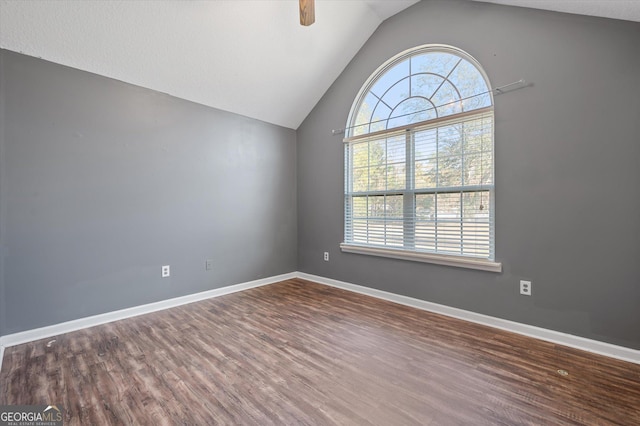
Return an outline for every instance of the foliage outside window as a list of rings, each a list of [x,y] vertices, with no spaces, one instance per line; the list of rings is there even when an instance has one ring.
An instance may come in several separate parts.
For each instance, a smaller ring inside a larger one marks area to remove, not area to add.
[[[416,255],[452,256],[490,262],[494,262],[494,131],[493,98],[488,81],[478,63],[472,57],[457,49],[440,45],[419,47],[398,55],[379,68],[364,85],[352,106],[345,139],[345,239],[341,249],[345,251],[368,252],[357,249],[385,249],[371,254],[404,253],[417,260]],[[486,270],[497,270],[498,264],[493,264]]]

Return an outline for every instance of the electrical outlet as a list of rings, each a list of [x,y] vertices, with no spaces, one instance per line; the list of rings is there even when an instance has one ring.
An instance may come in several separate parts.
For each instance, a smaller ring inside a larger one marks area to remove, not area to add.
[[[324,261],[329,261],[329,252],[324,252]]]
[[[208,271],[213,269],[213,260],[211,259],[207,259],[205,262],[205,270],[207,270]]]
[[[165,278],[170,276],[170,266],[168,265],[164,265],[163,267],[162,265],[161,274],[162,278]]]
[[[520,294],[530,296],[532,291],[532,283],[531,281],[527,281],[521,280],[520,283]]]

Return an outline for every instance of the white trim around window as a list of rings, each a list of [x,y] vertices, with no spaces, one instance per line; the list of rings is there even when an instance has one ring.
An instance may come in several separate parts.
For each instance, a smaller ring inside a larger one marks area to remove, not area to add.
[[[405,51],[386,62],[371,75],[352,104],[346,128],[344,163],[345,182],[344,195],[344,238],[341,251],[496,272],[501,272],[503,266],[495,261],[494,112],[492,90],[486,75],[477,61],[465,52],[451,46],[426,45]]]
[[[455,255],[447,255],[399,249],[395,249],[375,247],[341,243],[340,246],[342,252],[361,254],[405,260],[436,264],[440,265],[458,267],[499,273],[502,272],[502,264],[485,259],[479,258],[464,257]]]

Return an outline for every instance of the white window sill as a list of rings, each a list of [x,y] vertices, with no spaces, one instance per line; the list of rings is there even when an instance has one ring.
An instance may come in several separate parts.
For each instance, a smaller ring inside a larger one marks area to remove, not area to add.
[[[341,243],[340,246],[342,252],[354,253],[414,261],[457,267],[487,271],[492,272],[502,272],[502,264],[484,259],[458,256],[409,251],[410,250],[369,247],[365,246]]]

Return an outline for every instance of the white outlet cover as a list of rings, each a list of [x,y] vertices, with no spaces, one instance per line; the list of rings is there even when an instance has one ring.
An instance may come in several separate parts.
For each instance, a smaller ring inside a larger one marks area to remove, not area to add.
[[[520,280],[520,294],[525,295],[531,295],[532,288],[532,284],[531,281]]]
[[[161,271],[161,275],[163,278],[171,276],[170,275],[170,266],[168,265],[163,265]]]

